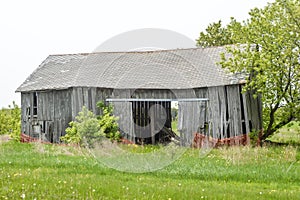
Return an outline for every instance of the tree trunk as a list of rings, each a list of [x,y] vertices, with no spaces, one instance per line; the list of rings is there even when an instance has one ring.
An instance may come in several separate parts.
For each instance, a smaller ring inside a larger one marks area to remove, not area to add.
[[[275,113],[279,107],[279,103],[277,103],[274,108],[271,108],[270,117],[269,123],[267,129],[265,133],[260,135],[259,136],[260,145],[262,146],[263,141],[267,138],[274,133],[275,130],[272,128],[275,121]]]
[[[275,112],[277,109],[276,110],[272,109],[270,113],[270,120],[267,128],[265,133],[260,136],[261,146],[262,144],[262,142],[268,137],[273,134],[274,130],[272,128],[273,125],[275,120]]]

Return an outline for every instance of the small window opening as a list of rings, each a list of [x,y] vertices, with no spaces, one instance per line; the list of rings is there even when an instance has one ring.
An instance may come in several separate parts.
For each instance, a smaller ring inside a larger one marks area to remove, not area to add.
[[[35,116],[36,118],[37,114],[37,94],[35,91],[33,94],[33,116]]]
[[[178,129],[178,101],[172,101],[171,104],[171,130],[175,133],[176,133],[177,136],[180,136],[180,133]]]

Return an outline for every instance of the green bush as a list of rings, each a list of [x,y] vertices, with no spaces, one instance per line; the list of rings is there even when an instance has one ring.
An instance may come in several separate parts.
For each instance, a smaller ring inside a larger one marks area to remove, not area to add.
[[[75,119],[75,121],[72,121],[68,124],[71,126],[66,129],[66,135],[61,137],[60,140],[66,143],[77,144],[83,146],[89,147],[93,147],[93,145],[96,141],[100,141],[102,135],[100,125],[96,117],[93,112],[89,111],[84,105],[81,112],[79,112]]]
[[[99,122],[101,129],[101,130],[106,136],[108,138],[112,141],[120,141],[121,136],[119,131],[119,127],[117,122],[118,118],[113,115],[113,106],[110,104],[106,105],[103,101],[99,101],[96,106],[102,110],[102,115],[99,116]]]
[[[250,141],[250,142],[252,146],[256,146],[257,144],[257,143],[259,136],[259,131],[258,131],[254,129],[249,133]]]
[[[113,109],[112,105],[106,105],[102,102],[98,102],[97,105],[102,111],[102,115],[98,116],[98,119],[93,112],[89,111],[86,107],[83,107],[81,112],[79,112],[75,119],[75,121],[71,121],[68,128],[66,130],[66,134],[60,138],[62,142],[69,144],[75,144],[88,147],[93,147],[95,142],[101,141],[102,135],[108,138],[112,141],[120,141],[121,136],[120,135],[119,128],[117,122],[118,118],[113,115]]]
[[[11,107],[9,104],[8,108],[2,108],[0,111],[0,135],[7,134],[9,134],[11,138],[17,141],[20,141],[21,127],[21,110],[15,102],[13,102],[13,106]]]

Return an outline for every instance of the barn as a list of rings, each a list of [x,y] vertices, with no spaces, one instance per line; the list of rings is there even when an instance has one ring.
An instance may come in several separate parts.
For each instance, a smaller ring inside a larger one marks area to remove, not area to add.
[[[171,107],[174,102],[178,105],[178,111],[177,126],[180,133],[180,143],[185,146],[192,145],[196,133],[219,141],[228,139],[231,143],[242,143],[234,138],[246,138],[251,131],[262,129],[261,103],[259,98],[254,99],[250,92],[241,93],[246,78],[240,74],[229,74],[217,64],[220,59],[220,53],[225,51],[225,47],[211,47],[209,48],[198,48],[146,51],[120,52],[100,52],[75,54],[49,55],[32,74],[15,91],[21,93],[21,107],[22,133],[34,138],[38,138],[55,143],[60,143],[60,137],[64,135],[69,122],[73,120],[84,105],[96,114],[101,114],[95,103],[101,101],[113,103],[115,115],[119,117],[119,126],[123,137],[135,143],[143,142],[150,143],[157,143],[163,139],[163,133],[172,129]]]

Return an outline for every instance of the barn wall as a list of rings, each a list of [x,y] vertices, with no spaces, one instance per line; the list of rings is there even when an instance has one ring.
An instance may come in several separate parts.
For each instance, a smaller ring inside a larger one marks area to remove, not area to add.
[[[259,101],[254,101],[246,94],[241,94],[242,86],[240,85],[231,85],[227,86],[222,86],[206,88],[199,88],[195,89],[196,98],[208,98],[209,100],[207,104],[198,102],[179,102],[179,112],[178,129],[180,130],[182,139],[184,145],[189,146],[193,142],[194,133],[198,132],[216,139],[233,138],[250,132],[250,124],[249,119],[255,120],[253,124],[258,123],[257,113],[260,109],[257,105]],[[252,113],[249,113],[249,109],[252,109]],[[252,104],[248,105],[251,99]],[[234,139],[232,143],[236,142]]]
[[[140,98],[148,99],[146,98],[153,99],[168,99],[175,98],[175,93],[169,90],[165,90],[151,89],[138,89],[136,90],[129,90],[131,98]]]
[[[133,120],[132,103],[133,102],[113,102],[114,110],[114,115],[118,117],[118,122],[120,130],[123,136],[127,139],[135,143],[135,139],[136,135],[134,129],[135,131],[135,125]],[[112,98],[131,98],[132,96],[132,90],[114,90],[112,94]]]
[[[54,91],[40,91],[42,92],[38,92],[38,106],[37,119],[39,123],[40,126],[42,126],[42,128],[41,132],[44,133],[44,137],[43,139],[53,143],[54,120],[54,115],[55,107],[53,107],[57,104],[54,104]]]
[[[192,142],[194,135],[194,133],[199,132],[204,130],[205,116],[205,110],[206,106],[205,102],[188,102],[184,101],[186,102],[178,102],[178,130],[180,133],[181,140],[181,144],[184,146],[190,146]],[[178,98],[206,98],[207,94],[206,88],[202,90],[200,89],[196,90],[187,90],[175,91]],[[197,96],[200,95],[201,97]]]
[[[226,86],[227,97],[228,117],[228,131],[227,136],[230,137],[234,137],[243,134],[242,129],[242,116],[241,118],[242,112],[242,105],[240,99],[240,90],[238,85],[233,85],[231,86]]]
[[[79,87],[61,90],[37,91],[37,115],[33,117],[33,112],[34,92],[21,93],[22,110],[22,132],[35,137],[37,132],[43,133],[44,139],[53,142],[59,142],[60,136],[64,135],[69,122],[74,120],[79,111],[85,106],[99,116],[100,112],[96,105],[97,102],[109,98],[142,98],[165,99],[195,98],[209,98],[208,102],[179,102],[178,124],[178,128],[181,133],[182,143],[188,147],[191,143],[196,132],[204,133],[214,138],[222,139],[248,133],[253,129],[260,130],[262,126],[261,107],[260,98],[254,99],[251,92],[241,94],[241,85],[232,85],[228,86],[223,86],[207,88],[201,88],[185,90],[144,90],[140,89],[136,90],[118,90],[95,88]],[[115,114],[120,117],[119,121],[124,132],[131,133],[125,137],[132,141],[134,137],[134,127],[131,102],[126,103],[115,103]]]
[[[261,97],[259,96],[256,98],[253,97],[253,92],[250,91],[245,94],[245,98],[247,103],[248,116],[248,120],[250,121],[249,127],[250,125],[250,131],[257,131],[262,130],[263,127],[262,122],[262,106]]]
[[[68,126],[68,123],[72,120],[71,101],[71,91],[68,89],[64,90],[58,90],[40,91],[24,93],[21,94],[22,100],[22,132],[32,137],[39,138],[45,141],[54,142],[59,142],[59,137],[65,134],[65,130]],[[37,115],[33,115],[34,113],[34,95],[36,92],[37,108]]]
[[[75,87],[71,89],[72,112],[72,119],[74,120],[77,115],[81,110],[83,106],[87,107],[88,109],[92,111],[96,114],[99,115],[101,111],[100,110],[96,105],[98,101],[103,101],[108,98],[112,96],[112,89],[105,89],[97,88],[91,87],[93,88],[83,87]]]
[[[65,135],[65,130],[68,126],[68,122],[72,121],[72,115],[71,96],[71,91],[72,90],[69,89],[65,90],[55,90],[53,91],[54,111],[54,117],[53,136],[53,142],[59,142],[61,136]]]
[[[208,104],[208,108],[207,121],[209,126],[209,130],[207,131],[210,136],[214,138],[218,138],[222,139],[227,137],[227,130],[228,122],[226,117],[227,111],[228,113],[227,106],[227,102],[228,104],[227,98],[226,87],[222,86],[223,87],[216,87],[208,88],[208,94],[207,96],[209,100]]]
[[[21,128],[21,132],[29,135],[31,132],[31,118],[32,120],[31,112],[32,114],[31,107],[31,101],[32,101],[31,97],[31,93],[21,93]]]

